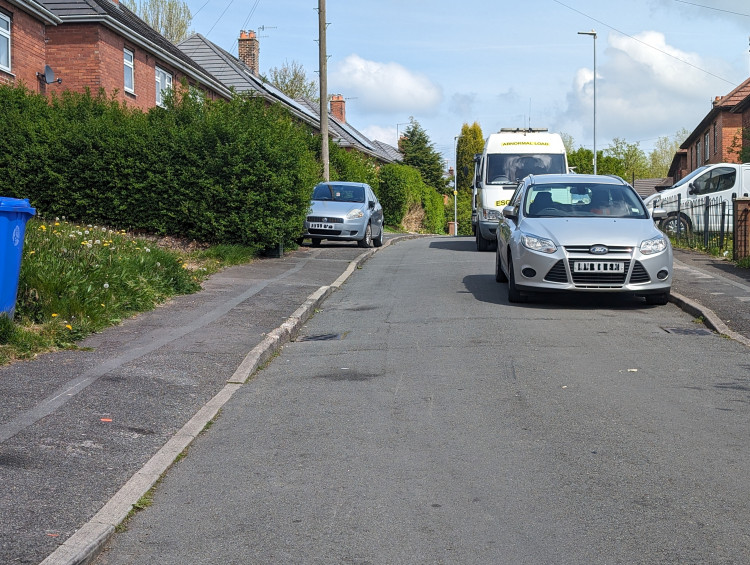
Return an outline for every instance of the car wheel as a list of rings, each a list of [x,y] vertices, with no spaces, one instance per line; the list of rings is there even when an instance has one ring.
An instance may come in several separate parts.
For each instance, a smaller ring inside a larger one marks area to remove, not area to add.
[[[667,304],[669,301],[670,292],[666,292],[664,293],[645,295],[646,304],[651,305],[658,305],[662,306]]]
[[[681,234],[688,234],[691,230],[691,224],[687,217],[674,215],[666,218],[660,222],[659,226],[662,231],[669,235],[676,235],[678,230],[678,224]]]
[[[362,239],[358,241],[358,246],[362,248],[368,248],[372,246],[372,236],[371,225],[368,223],[365,230],[365,233]]]
[[[320,247],[321,243],[322,240],[318,238],[313,238],[312,237],[311,242],[312,247]]]
[[[517,289],[515,279],[513,263],[512,257],[509,253],[508,258],[508,301],[511,303],[519,303],[524,302],[524,298],[520,291]]]
[[[373,239],[373,243],[375,247],[380,247],[383,245],[384,241],[384,235],[382,226],[381,226],[379,235],[378,237]]]
[[[505,283],[509,281],[502,269],[500,257],[500,253],[499,250],[496,254],[495,278],[497,283]]]

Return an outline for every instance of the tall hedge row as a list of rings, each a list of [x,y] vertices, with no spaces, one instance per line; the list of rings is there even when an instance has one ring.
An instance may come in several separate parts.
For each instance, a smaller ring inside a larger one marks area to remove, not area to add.
[[[210,243],[234,243],[254,246],[261,249],[292,242],[299,236],[313,186],[323,177],[319,161],[319,137],[295,120],[280,105],[269,105],[257,98],[239,95],[229,102],[204,100],[184,87],[168,98],[166,108],[153,108],[146,112],[116,102],[101,92],[95,95],[66,92],[50,101],[21,87],[0,86],[0,140],[0,195],[29,199],[43,217],[65,216],[70,220],[191,238]],[[426,231],[444,232],[444,219],[440,219],[433,201],[440,196],[433,189],[427,189],[415,169],[401,165],[387,165],[378,170],[371,160],[331,144],[331,179],[369,182],[384,203],[387,224],[399,225],[405,213],[402,193],[406,194],[406,205],[420,200],[427,210]]]

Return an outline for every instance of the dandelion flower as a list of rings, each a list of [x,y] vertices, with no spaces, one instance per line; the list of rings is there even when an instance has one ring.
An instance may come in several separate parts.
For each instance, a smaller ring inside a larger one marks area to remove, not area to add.
[[[72,330],[73,329],[71,325],[69,324],[68,323],[65,327],[69,330]]]
[[[58,314],[57,313],[53,313],[52,312],[51,317],[54,318],[58,317]]]
[[[103,287],[106,289],[110,288],[109,287],[109,284],[108,283],[104,283]]]

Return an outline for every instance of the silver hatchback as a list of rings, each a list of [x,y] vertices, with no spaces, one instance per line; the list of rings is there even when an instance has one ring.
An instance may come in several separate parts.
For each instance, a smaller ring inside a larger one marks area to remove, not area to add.
[[[319,246],[322,240],[356,241],[360,247],[382,246],[384,237],[383,228],[383,209],[371,187],[365,183],[336,181],[319,183],[313,190],[310,209],[304,224],[304,238],[310,238],[313,246]]]
[[[496,261],[496,281],[508,283],[508,298],[510,302],[522,302],[530,292],[590,292],[627,293],[645,297],[648,304],[667,304],[670,295],[673,272],[673,255],[669,239],[654,225],[654,221],[635,190],[619,177],[569,174],[528,176],[519,185],[499,222]],[[666,211],[658,209],[652,212],[655,219],[666,215]]]

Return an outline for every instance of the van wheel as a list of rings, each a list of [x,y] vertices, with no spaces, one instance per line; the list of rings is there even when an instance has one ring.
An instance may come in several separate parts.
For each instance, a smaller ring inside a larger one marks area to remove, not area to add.
[[[692,228],[690,220],[683,215],[672,215],[661,221],[659,225],[660,229],[668,235],[675,236],[678,231],[678,225],[681,234],[689,234]]]
[[[477,251],[488,251],[490,247],[490,241],[486,239],[482,236],[481,231],[477,225],[476,232],[476,247]]]

